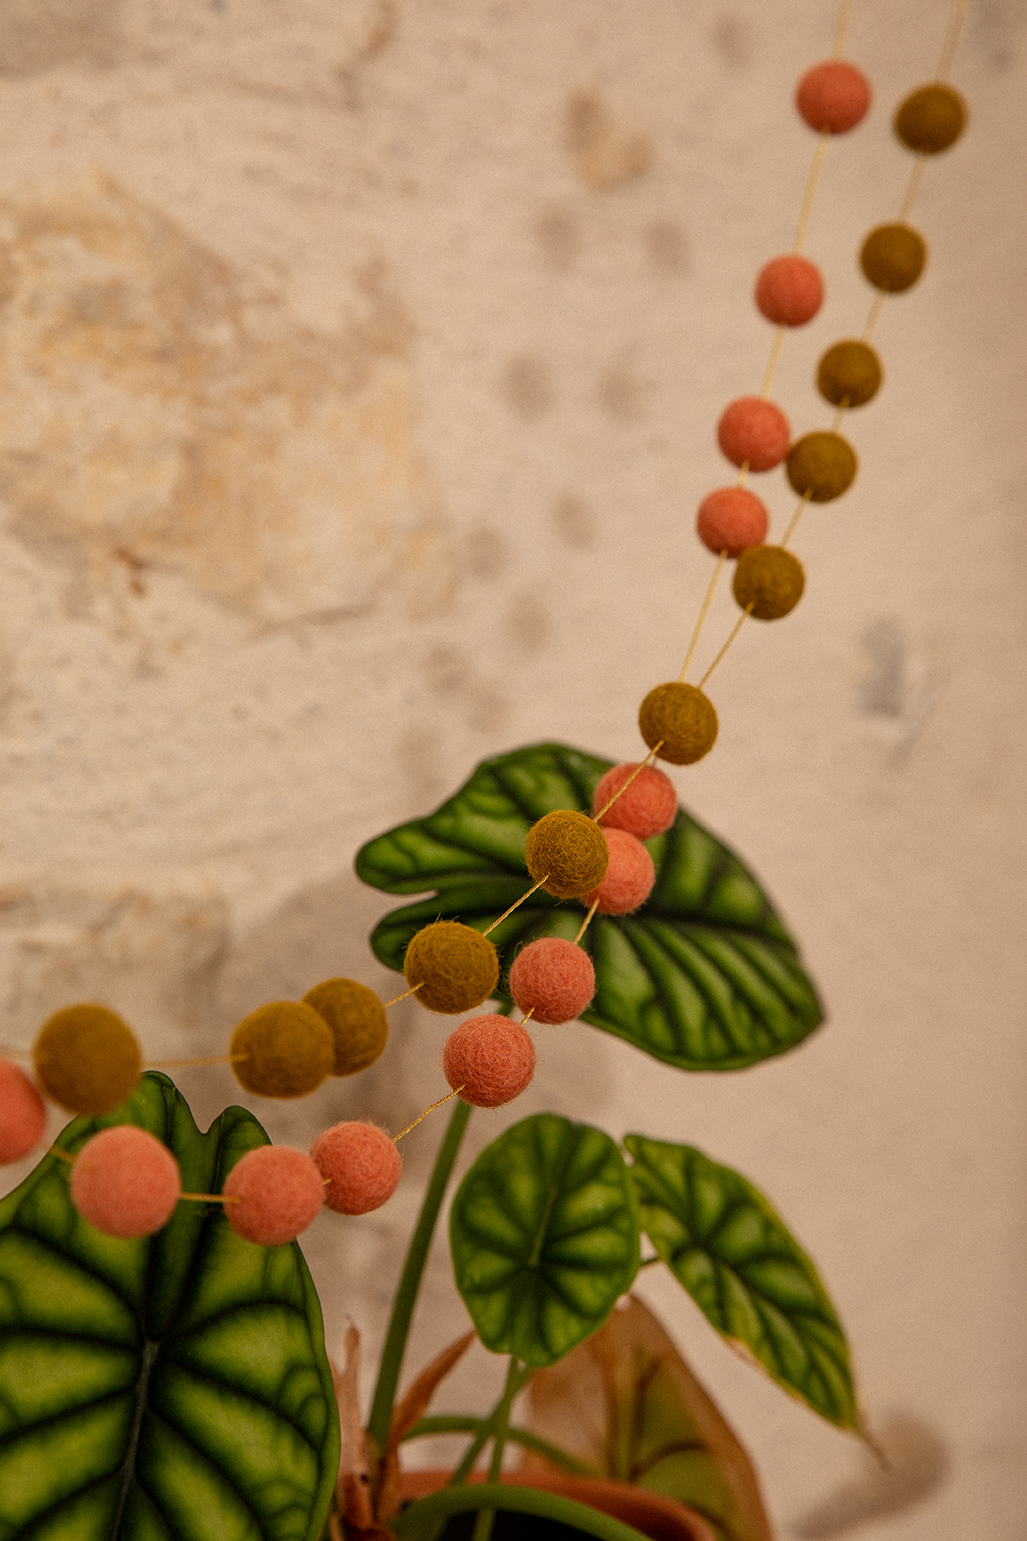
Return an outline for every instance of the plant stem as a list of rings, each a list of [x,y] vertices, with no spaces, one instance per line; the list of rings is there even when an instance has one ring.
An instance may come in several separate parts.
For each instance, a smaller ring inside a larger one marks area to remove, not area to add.
[[[413,1312],[427,1256],[444,1195],[471,1111],[471,1105],[458,1099],[439,1150],[408,1251],[394,1304],[382,1355],[368,1428],[379,1453],[384,1452],[387,1445],[394,1403]]]
[[[521,1366],[516,1356],[512,1356],[502,1397],[492,1417],[493,1431],[493,1446],[487,1483],[493,1485],[500,1482],[503,1455],[509,1426],[510,1411],[515,1396],[523,1382]],[[487,1508],[478,1512],[471,1541],[490,1541],[494,1519],[494,1510]]]
[[[597,1467],[591,1466],[557,1446],[526,1429],[511,1425],[507,1431],[507,1440],[542,1456],[553,1464],[575,1475],[595,1477],[601,1475]],[[477,1434],[490,1420],[468,1415],[431,1415],[422,1419],[404,1436],[405,1440],[449,1434],[466,1433]]]

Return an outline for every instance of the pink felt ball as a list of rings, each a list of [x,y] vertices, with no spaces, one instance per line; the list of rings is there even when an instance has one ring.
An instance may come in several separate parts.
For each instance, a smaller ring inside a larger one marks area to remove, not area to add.
[[[236,1201],[224,1203],[225,1215],[233,1230],[244,1239],[262,1246],[274,1246],[293,1241],[313,1220],[325,1202],[325,1188],[321,1172],[310,1157],[291,1147],[271,1145],[252,1149],[240,1158],[223,1183],[223,1197]]]
[[[587,1007],[595,992],[595,975],[591,959],[583,949],[567,939],[555,937],[545,937],[528,944],[516,957],[510,969],[509,980],[510,991],[518,1007],[524,1012],[533,1011],[534,1020],[546,1024],[560,1024],[574,1019]]]
[[[536,1059],[534,1043],[523,1026],[502,1015],[487,1015],[467,1020],[450,1033],[444,1047],[442,1064],[447,1081],[454,1091],[458,1090],[462,1100],[477,1107],[492,1108],[502,1106],[517,1097],[529,1084],[534,1074]]]
[[[324,1202],[336,1212],[353,1215],[363,1214],[375,1210],[385,1203],[395,1190],[402,1172],[402,1159],[395,1143],[384,1130],[368,1122],[351,1121],[338,1123],[322,1133],[312,1146],[311,1155],[323,1178],[327,1180]]]
[[[121,1238],[135,1238],[151,1234],[166,1225],[178,1201],[180,1190],[179,1166],[169,1149],[152,1134],[134,1125],[126,1124],[103,1129],[81,1148],[71,1174],[71,1195],[74,1205],[85,1220],[105,1234]]]
[[[769,518],[766,507],[760,499],[746,489],[739,487],[725,487],[708,494],[700,505],[697,517],[697,532],[704,545],[717,554],[725,550],[734,559],[747,547],[764,543],[769,525]]]
[[[633,835],[623,829],[611,828],[604,831],[609,849],[609,861],[606,874],[597,888],[582,896],[581,903],[589,907],[596,902],[599,913],[607,915],[622,915],[634,911],[646,900],[655,882],[655,868],[651,857],[645,846]]]
[[[29,1078],[17,1065],[6,1059],[0,1059],[0,1164],[15,1162],[30,1153],[42,1140],[46,1118],[45,1108],[41,1096]]]
[[[838,60],[830,60],[814,66],[800,80],[796,93],[796,103],[799,113],[809,126],[818,132],[843,133],[855,127],[867,113],[871,98],[871,87],[865,75],[852,64]]]
[[[805,324],[819,311],[824,295],[824,286],[820,272],[814,264],[804,257],[794,254],[787,254],[771,260],[759,273],[755,290],[755,298],[758,309],[767,319],[776,324],[792,327]]]
[[[664,832],[673,824],[677,811],[677,799],[674,785],[665,773],[653,766],[643,766],[640,770],[638,762],[616,765],[605,773],[597,785],[593,797],[593,811],[605,831],[614,828],[624,829],[642,841]],[[611,799],[620,792],[614,803],[607,807]],[[628,783],[625,792],[619,790]]]
[[[777,466],[787,456],[791,437],[788,420],[778,407],[769,401],[750,396],[737,399],[729,404],[719,421],[717,434],[719,446],[727,459],[737,466],[747,464],[752,472],[766,471]]]

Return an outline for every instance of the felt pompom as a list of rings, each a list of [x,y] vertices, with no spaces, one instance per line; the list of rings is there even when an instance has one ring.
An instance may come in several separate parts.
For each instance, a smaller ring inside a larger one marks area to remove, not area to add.
[[[624,915],[636,910],[647,898],[655,882],[655,870],[652,858],[640,840],[623,829],[612,828],[605,831],[609,849],[609,863],[606,874],[599,886],[582,897],[581,903],[589,907],[596,901],[599,914],[606,915]]]
[[[324,1203],[338,1213],[357,1215],[373,1211],[385,1203],[395,1190],[402,1170],[402,1159],[395,1143],[384,1130],[368,1122],[351,1121],[338,1123],[322,1133],[312,1146],[311,1157],[325,1180]]]
[[[178,1164],[170,1150],[156,1137],[135,1125],[125,1124],[104,1129],[89,1140],[78,1153],[71,1174],[71,1198],[77,1210],[86,1221],[105,1234],[124,1239],[149,1235],[166,1225],[178,1201],[181,1186]]]
[[[224,1204],[224,1211],[231,1228],[243,1238],[262,1246],[276,1246],[293,1241],[312,1222],[326,1200],[322,1175],[314,1161],[302,1152],[286,1146],[269,1145],[250,1150],[239,1159],[223,1183],[222,1196],[237,1201]]]
[[[235,1029],[230,1044],[233,1072],[244,1089],[258,1095],[285,1099],[305,1096],[314,1091],[332,1071],[335,1060],[335,1045],[331,1028],[312,1006],[290,1001],[268,1003],[248,1015]]]
[[[379,1058],[388,1041],[388,1022],[385,1010],[378,996],[373,990],[359,982],[345,978],[332,978],[313,987],[303,998],[304,1004],[311,1006],[326,1022],[334,1038],[334,1065],[330,1073],[334,1077],[348,1076],[366,1069]]]
[[[786,616],[800,600],[805,584],[805,576],[801,563],[786,548],[762,545],[747,549],[740,559],[734,575],[733,588],[734,597],[742,610],[752,605],[751,614],[755,619],[772,620]]]
[[[534,1043],[523,1026],[502,1015],[487,1015],[467,1020],[449,1034],[443,1052],[443,1071],[450,1086],[466,1102],[476,1107],[493,1108],[505,1105],[523,1092],[533,1077],[536,1060]]]
[[[492,942],[476,929],[455,921],[438,921],[422,928],[410,939],[404,959],[404,974],[409,987],[421,986],[416,992],[416,999],[429,1010],[444,1014],[453,1014],[478,1007],[493,994],[499,977],[498,955]]]
[[[850,62],[839,60],[830,60],[814,66],[802,76],[796,92],[796,105],[804,121],[817,132],[841,133],[849,131],[863,119],[870,105],[871,87],[865,75]]]
[[[867,237],[860,252],[860,265],[867,280],[878,290],[891,293],[903,292],[911,287],[921,275],[926,261],[926,246],[921,236],[903,222],[876,227]]]
[[[135,1036],[120,1017],[103,1006],[84,1004],[64,1008],[53,1015],[41,1029],[34,1047],[35,1074],[43,1091],[68,1112],[86,1116],[98,1116],[113,1111],[133,1092],[141,1073],[141,1055]]]
[[[830,501],[842,495],[851,485],[857,470],[857,458],[850,444],[839,434],[827,431],[810,433],[798,440],[789,453],[786,467],[788,479],[795,492],[801,496],[808,495],[811,501],[818,503]]]
[[[817,385],[821,395],[832,405],[854,408],[868,402],[876,395],[882,380],[882,369],[876,350],[860,340],[844,340],[835,344],[824,353],[818,368]]]
[[[792,253],[775,258],[765,265],[758,276],[755,292],[756,306],[766,318],[775,324],[792,327],[805,324],[817,314],[823,301],[824,289],[822,277],[816,266],[805,257]]]
[[[544,891],[561,898],[577,897],[602,881],[608,862],[608,850],[603,833],[594,820],[583,813],[571,810],[557,810],[544,816],[528,832],[525,848],[525,861],[534,883],[543,880]]]
[[[961,136],[966,120],[966,105],[959,93],[946,84],[935,82],[914,91],[900,105],[894,121],[894,130],[899,139],[909,148],[918,154],[937,154],[950,147]]]
[[[42,1141],[46,1120],[45,1107],[37,1089],[21,1068],[9,1060],[0,1058],[0,1165],[14,1162],[29,1154]]]
[[[756,495],[744,488],[733,486],[717,489],[707,495],[700,505],[697,517],[697,532],[704,545],[717,555],[726,550],[729,557],[737,557],[747,546],[761,542],[767,534],[769,519],[766,507]]]
[[[657,751],[658,757],[674,764],[691,764],[702,758],[712,747],[718,732],[718,718],[712,703],[698,687],[677,682],[658,685],[645,696],[639,711],[639,726],[642,737],[649,748]]]
[[[728,460],[738,467],[747,464],[750,471],[761,472],[777,466],[786,456],[790,442],[790,426],[783,412],[771,402],[752,396],[737,399],[729,404],[720,418],[717,433],[719,447]]]
[[[534,1021],[555,1025],[574,1020],[588,1005],[595,994],[595,975],[592,960],[584,949],[565,938],[543,937],[530,943],[517,954],[509,971],[510,993],[521,1012],[532,1012]]]
[[[593,796],[594,813],[603,829],[617,828],[626,830],[641,841],[665,832],[673,823],[677,813],[677,795],[673,784],[665,773],[654,766],[644,765],[640,768],[637,762],[615,765],[600,778]],[[620,792],[610,807],[605,806]],[[624,792],[619,791],[629,782]]]

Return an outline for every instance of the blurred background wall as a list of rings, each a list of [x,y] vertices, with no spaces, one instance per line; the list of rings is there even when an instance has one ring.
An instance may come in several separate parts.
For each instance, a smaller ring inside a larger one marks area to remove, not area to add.
[[[756,269],[790,244],[814,141],[791,105],[798,74],[832,50],[835,7],[820,0],[433,0],[6,0],[0,10],[0,980],[5,1040],[27,1044],[50,1011],[75,999],[102,999],[128,1016],[152,1056],[218,1053],[242,1013],[341,972],[393,992],[365,942],[385,898],[357,884],[351,858],[365,838],[435,806],[484,755],[551,736],[617,759],[637,756],[636,703],[652,684],[676,674],[713,563],[693,534],[698,499],[729,478],[712,430],[728,399],[758,390],[772,333],[749,298]],[[829,1025],[791,1056],[734,1076],[682,1076],[583,1026],[540,1032],[540,1074],[516,1108],[476,1119],[478,1144],[537,1107],[696,1143],[764,1187],[818,1261],[852,1336],[867,1414],[897,1464],[883,1517],[859,1449],[728,1354],[678,1288],[647,1273],[640,1285],[754,1453],[782,1535],[1004,1541],[1023,1536],[1025,1452],[1023,943],[1025,122],[1023,0],[972,3],[953,78],[971,101],[971,131],[928,170],[913,218],[931,245],[923,281],[886,305],[877,333],[887,385],[847,426],[862,467],[845,500],[808,512],[795,545],[809,572],[806,598],[787,624],[746,628],[710,686],[723,726],[712,756],[675,776],[684,802],[753,864],[792,925],[830,1009]],[[854,259],[865,230],[897,213],[909,162],[889,132],[896,100],[932,76],[948,13],[944,0],[855,0],[848,52],[871,76],[876,103],[864,126],[831,145],[808,236],[829,296],[817,320],[786,339],[774,394],[799,432],[825,425],[811,377],[823,347],[862,328],[869,296]],[[335,1354],[350,1316],[372,1353],[439,1123],[406,1141],[407,1176],[391,1206],[364,1221],[321,1217],[307,1238]],[[431,1098],[444,1025],[408,1002],[376,1070],[294,1106],[250,1102],[273,1136],[301,1144],[332,1118],[369,1115],[398,1129]],[[419,1320],[419,1360],[463,1329],[441,1249]],[[180,1080],[204,1126],[239,1091],[226,1073],[187,1071]],[[492,1370],[479,1350],[450,1395],[482,1404]],[[762,482],[779,534],[792,502],[780,472]],[[711,655],[734,613],[725,587],[703,644]]]

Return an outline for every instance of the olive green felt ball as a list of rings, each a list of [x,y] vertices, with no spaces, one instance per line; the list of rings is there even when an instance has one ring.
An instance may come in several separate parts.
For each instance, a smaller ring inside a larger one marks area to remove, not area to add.
[[[235,1077],[246,1090],[259,1095],[278,1098],[293,1098],[307,1095],[315,1090],[332,1071],[335,1059],[335,1046],[332,1032],[324,1018],[310,1005],[287,1001],[265,1004],[242,1020],[233,1032],[230,1047]]]
[[[834,406],[854,408],[869,402],[876,394],[882,381],[882,370],[879,358],[874,349],[862,341],[844,340],[835,344],[825,352],[818,366],[817,387],[823,397]]]
[[[404,961],[404,973],[409,986],[416,987],[416,999],[429,1010],[444,1014],[454,1014],[477,1007],[493,995],[499,976],[499,960],[493,943],[479,931],[456,921],[437,921],[416,932],[408,945]]]
[[[35,1074],[44,1092],[67,1111],[84,1116],[98,1116],[116,1109],[133,1091],[141,1073],[141,1056],[135,1037],[120,1016],[100,1005],[80,1004],[60,1010],[45,1023],[36,1040],[34,1051]]]
[[[795,607],[804,590],[805,576],[801,563],[785,547],[758,545],[746,549],[739,558],[733,581],[733,591],[736,601],[743,610],[752,607],[749,612],[755,619],[772,620],[785,616]]]
[[[355,1074],[369,1067],[382,1054],[388,1039],[388,1022],[385,1010],[377,994],[362,983],[344,978],[333,978],[316,985],[303,998],[304,1003],[312,1007],[326,1022],[333,1035],[335,1060],[331,1075],[338,1077]]]
[[[900,223],[876,227],[867,237],[860,253],[860,264],[867,279],[876,288],[884,292],[897,293],[909,289],[921,275],[926,261],[926,246],[921,236],[909,226]]]
[[[541,882],[546,891],[560,898],[577,897],[598,886],[606,874],[610,854],[605,836],[597,823],[585,814],[571,810],[557,810],[546,815],[529,830],[525,846],[525,861],[534,882]]]
[[[712,747],[718,732],[718,719],[713,705],[701,690],[694,686],[677,682],[658,685],[645,696],[639,711],[639,726],[642,737],[652,751],[659,745],[657,757],[673,764],[691,764],[702,758]]]
[[[962,133],[966,118],[966,109],[962,97],[950,86],[940,83],[933,83],[912,92],[899,107],[894,122],[895,134],[909,149],[921,154],[936,154],[950,147]]]
[[[818,503],[829,501],[843,494],[855,478],[857,467],[857,458],[852,448],[844,438],[833,432],[822,431],[805,435],[793,445],[787,458],[786,468],[789,481],[796,493]]]

